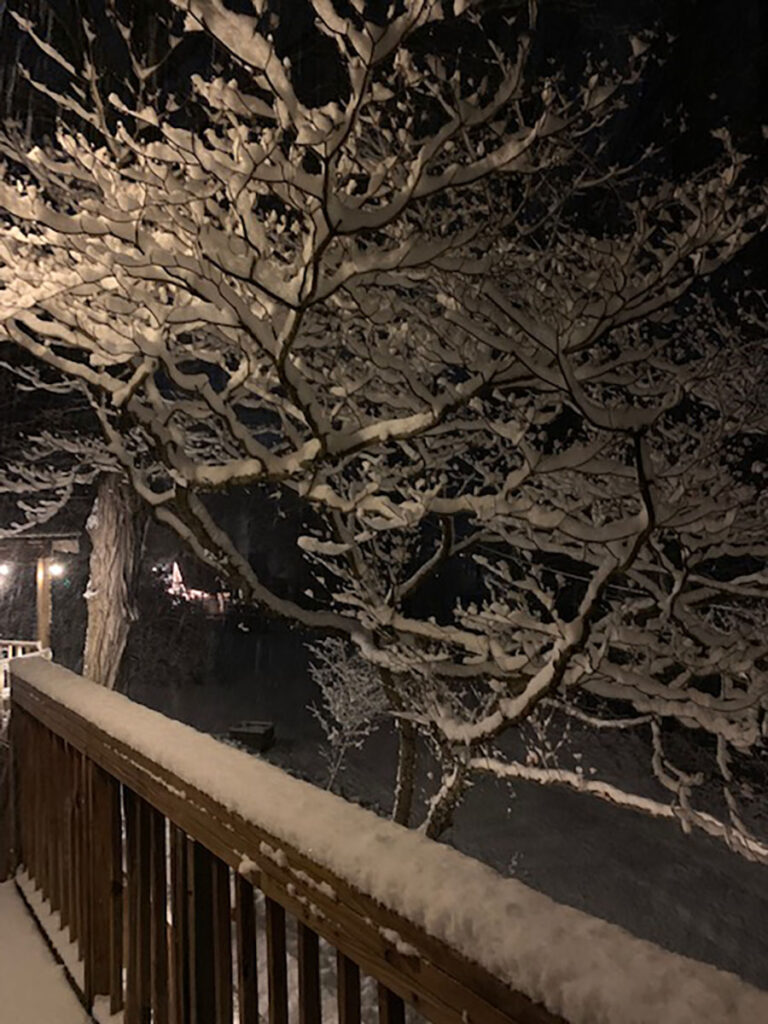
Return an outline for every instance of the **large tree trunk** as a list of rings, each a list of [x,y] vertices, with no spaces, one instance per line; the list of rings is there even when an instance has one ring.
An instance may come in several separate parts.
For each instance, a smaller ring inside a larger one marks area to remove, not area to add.
[[[87,531],[91,540],[90,577],[87,590],[88,614],[82,673],[87,677],[111,689],[118,688],[119,671],[131,624],[135,617],[135,591],[147,520],[143,507],[127,483],[115,474],[106,474],[100,480],[96,499],[87,524]]]

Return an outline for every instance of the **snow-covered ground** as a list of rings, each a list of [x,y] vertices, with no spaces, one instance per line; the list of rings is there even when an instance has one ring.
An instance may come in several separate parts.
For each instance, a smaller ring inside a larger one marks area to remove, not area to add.
[[[64,974],[62,967],[57,964],[11,882],[0,884],[0,1020],[9,1024],[87,1024],[91,1019],[79,1003]]]

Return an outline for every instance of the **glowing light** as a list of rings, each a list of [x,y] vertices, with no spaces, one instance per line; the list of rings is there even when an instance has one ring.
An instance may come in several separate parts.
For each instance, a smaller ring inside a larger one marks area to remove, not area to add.
[[[61,563],[55,562],[50,564],[49,569],[50,575],[53,577],[60,577],[64,574],[65,568]]]
[[[8,577],[12,571],[12,567],[7,563],[2,563],[0,566],[0,577]]]

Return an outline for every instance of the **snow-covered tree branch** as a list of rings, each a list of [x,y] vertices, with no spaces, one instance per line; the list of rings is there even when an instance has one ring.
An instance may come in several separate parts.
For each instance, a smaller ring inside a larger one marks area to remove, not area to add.
[[[444,770],[424,827],[438,834],[474,774],[502,762],[497,745],[549,698],[587,715],[594,700],[656,720],[675,719],[743,752],[761,742],[766,701],[766,496],[750,452],[765,429],[766,334],[740,314],[749,299],[716,302],[709,283],[765,225],[765,191],[728,135],[722,133],[720,159],[686,178],[665,176],[652,153],[617,166],[606,141],[649,55],[647,39],[627,39],[624,68],[587,60],[579,80],[540,71],[534,2],[505,22],[467,4],[402,0],[381,17],[360,2],[342,17],[330,0],[311,0],[300,53],[286,53],[284,28],[269,3],[255,3],[253,15],[235,14],[217,0],[171,0],[149,41],[109,3],[102,13],[125,52],[102,81],[87,51],[66,58],[18,3],[15,20],[60,70],[34,84],[62,108],[57,137],[27,150],[6,137],[0,191],[0,336],[86,392],[99,420],[106,450],[157,514],[246,596],[282,616],[347,635],[385,680],[390,712],[424,737]],[[300,543],[315,580],[301,603],[274,594],[213,516],[206,494],[246,485],[288,488],[305,500],[308,527]],[[681,807],[690,794],[656,748],[653,765]],[[187,86],[178,68],[201,38],[213,51]],[[442,589],[439,611],[424,596]]]

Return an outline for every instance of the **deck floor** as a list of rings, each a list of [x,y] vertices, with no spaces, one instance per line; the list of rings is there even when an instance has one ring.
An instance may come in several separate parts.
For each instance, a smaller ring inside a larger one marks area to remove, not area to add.
[[[66,979],[62,968],[53,958],[32,918],[25,907],[12,882],[0,884],[0,1020],[14,1024],[88,1024],[90,1019],[81,1006]]]

